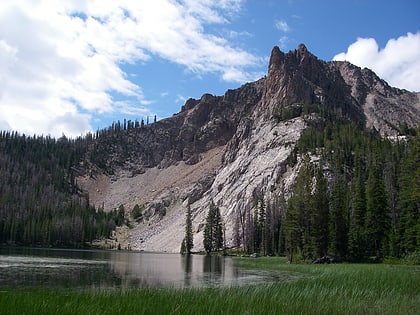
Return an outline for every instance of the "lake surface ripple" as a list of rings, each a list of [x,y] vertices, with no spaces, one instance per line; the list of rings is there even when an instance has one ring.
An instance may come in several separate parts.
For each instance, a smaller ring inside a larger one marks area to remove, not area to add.
[[[273,272],[240,269],[234,266],[232,258],[228,257],[196,255],[184,256],[177,254],[138,252],[90,250],[47,249],[6,247],[8,248],[0,248],[0,287],[36,287],[55,288],[59,287],[72,288],[119,288],[154,287],[165,287],[176,288],[234,286],[263,283],[286,280],[285,275]]]

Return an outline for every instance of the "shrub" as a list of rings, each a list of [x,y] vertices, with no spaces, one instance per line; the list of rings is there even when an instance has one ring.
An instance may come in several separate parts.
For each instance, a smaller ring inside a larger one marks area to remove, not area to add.
[[[131,214],[132,218],[137,222],[141,222],[143,220],[143,216],[142,212],[144,207],[140,207],[137,203],[133,208]]]

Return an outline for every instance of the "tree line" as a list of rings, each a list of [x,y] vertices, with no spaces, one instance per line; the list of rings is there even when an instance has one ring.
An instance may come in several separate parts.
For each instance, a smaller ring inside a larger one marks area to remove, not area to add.
[[[291,197],[286,202],[282,195],[271,193],[269,198],[264,195],[268,192],[263,189],[255,194],[252,208],[239,210],[234,230],[234,241],[237,245],[242,244],[246,252],[267,255],[287,255],[291,261],[299,260],[314,261],[322,257],[329,256],[339,260],[364,261],[373,259],[380,260],[386,257],[401,257],[420,250],[420,129],[411,129],[408,136],[399,140],[392,141],[382,138],[374,131],[363,130],[352,122],[334,118],[313,123],[302,135],[289,162],[293,166],[300,160],[301,165]]]
[[[254,191],[253,204],[243,209],[238,209],[234,223],[232,239],[234,248],[242,247],[245,252],[266,255],[287,255],[290,261],[316,261],[326,257],[340,261],[379,261],[386,257],[401,257],[420,252],[420,127],[413,129],[403,125],[400,130],[405,136],[391,140],[382,137],[374,130],[367,130],[344,118],[339,118],[329,110],[322,111],[313,106],[298,112],[286,112],[287,116],[305,114],[309,110],[320,114],[322,120],[310,120],[308,129],[304,131],[288,161],[290,166],[300,165],[291,196],[288,201],[272,187],[269,192],[267,187]],[[210,202],[206,219],[203,244],[206,252],[211,253],[226,249],[223,223],[219,209],[214,203]],[[182,252],[190,253],[192,246],[191,209],[188,208],[186,218],[186,235],[182,245]]]
[[[89,133],[85,138],[68,139],[64,136],[58,139],[41,136],[30,137],[13,132],[4,131],[0,133],[0,243],[31,245],[56,246],[83,246],[95,239],[109,236],[111,232],[117,225],[121,225],[124,219],[124,214],[117,210],[106,213],[101,209],[96,209],[89,204],[89,196],[83,193],[77,185],[74,169],[83,160],[89,145],[93,138]]]

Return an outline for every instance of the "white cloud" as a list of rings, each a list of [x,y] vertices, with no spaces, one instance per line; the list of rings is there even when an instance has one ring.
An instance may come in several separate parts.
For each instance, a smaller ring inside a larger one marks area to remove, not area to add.
[[[285,20],[280,20],[276,21],[275,25],[277,29],[285,33],[289,32],[290,30],[290,28],[288,24]]]
[[[188,98],[182,95],[178,94],[175,101],[177,103],[185,103]]]
[[[276,29],[280,31],[285,34],[285,33],[289,33],[291,30],[291,29],[288,24],[285,20],[277,20],[275,23],[275,25]],[[280,48],[285,49],[289,40],[289,37],[285,35],[284,35],[279,38],[279,44]]]
[[[280,48],[284,49],[285,47],[286,49],[287,44],[289,40],[290,39],[286,36],[282,36],[279,40]]]
[[[370,68],[391,85],[397,87],[413,91],[420,91],[420,31],[415,34],[409,33],[396,39],[390,39],[384,48],[380,49],[375,39],[371,38],[360,38],[348,47],[347,51],[336,55],[333,60],[346,60],[358,66]]]
[[[259,66],[259,58],[239,48],[233,47],[226,39],[206,31],[208,24],[229,24],[229,20],[241,10],[243,0],[158,0],[148,1],[114,0],[66,1],[56,0],[44,1],[20,0],[16,1],[1,1],[0,6],[0,112],[2,126],[28,133],[49,134],[60,136],[62,132],[70,136],[79,135],[91,129],[90,122],[96,113],[144,113],[150,103],[139,86],[130,81],[130,77],[122,69],[122,65],[149,62],[156,56],[181,65],[193,73],[214,73],[229,81],[243,81],[252,77],[248,69]]]
[[[251,82],[256,80],[262,77],[266,73],[260,72],[246,72],[239,69],[237,68],[229,67],[224,70],[224,72],[222,76],[223,80],[227,81],[228,82]]]

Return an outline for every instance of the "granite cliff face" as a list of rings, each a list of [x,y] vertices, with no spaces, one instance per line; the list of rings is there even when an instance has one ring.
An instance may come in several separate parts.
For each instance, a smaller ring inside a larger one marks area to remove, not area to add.
[[[283,117],[279,114],[286,110],[301,111],[305,104],[314,104],[332,111],[341,117],[355,121],[361,127],[374,128],[383,136],[397,136],[401,126],[415,127],[420,121],[420,94],[393,88],[368,69],[362,69],[346,62],[325,62],[312,55],[303,44],[295,50],[284,54],[278,47],[273,47],[266,77],[233,90],[228,91],[222,96],[203,95],[200,100],[189,99],[178,114],[150,125],[108,134],[98,138],[92,145],[89,163],[90,176],[79,176],[79,183],[90,194],[91,202],[98,206],[103,205],[106,210],[124,204],[128,213],[136,203],[144,206],[144,221],[133,228],[120,233],[118,239],[123,246],[129,244],[132,249],[178,252],[184,235],[185,208],[189,205],[193,212],[194,250],[202,249],[203,226],[209,203],[212,199],[219,207],[226,226],[227,246],[234,246],[234,227],[243,215],[255,204],[257,196],[262,194],[268,198],[273,194],[282,195],[287,199],[300,164],[299,159],[293,168],[287,163],[302,133],[310,121],[318,119],[316,115],[311,114]]]

